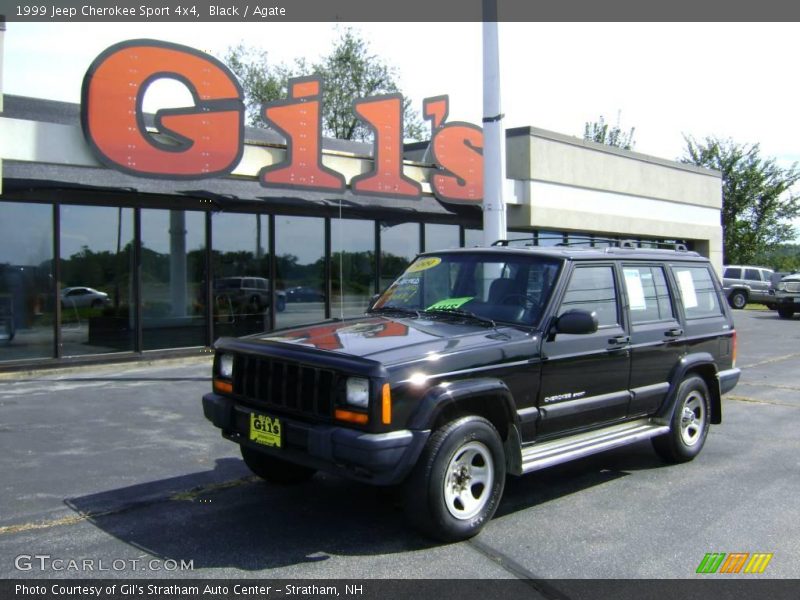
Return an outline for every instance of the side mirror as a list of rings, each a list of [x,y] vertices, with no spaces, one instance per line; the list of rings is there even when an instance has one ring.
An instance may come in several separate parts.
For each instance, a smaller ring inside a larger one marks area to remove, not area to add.
[[[595,333],[598,329],[598,321],[596,313],[578,309],[572,309],[559,316],[555,323],[555,332],[566,334],[578,334],[578,335]]]

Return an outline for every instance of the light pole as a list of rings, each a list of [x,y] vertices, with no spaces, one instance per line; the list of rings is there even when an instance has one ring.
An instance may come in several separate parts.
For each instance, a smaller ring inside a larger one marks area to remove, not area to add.
[[[502,122],[503,116],[501,110],[500,91],[499,44],[497,16],[497,0],[483,0],[483,84],[484,188],[483,209],[484,245],[488,246],[497,239],[506,239],[506,214],[503,196],[503,188],[505,181],[505,134]]]

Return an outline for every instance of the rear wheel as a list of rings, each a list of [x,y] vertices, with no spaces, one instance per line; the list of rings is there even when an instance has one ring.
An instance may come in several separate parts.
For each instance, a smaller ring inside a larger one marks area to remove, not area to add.
[[[793,307],[779,306],[777,310],[780,318],[789,319],[793,318],[794,312]]]
[[[448,423],[431,436],[417,464],[404,485],[405,508],[408,519],[423,534],[445,542],[464,540],[477,535],[495,513],[502,495],[505,481],[505,456],[500,438],[492,423],[480,417],[470,416]]]
[[[746,292],[741,290],[736,290],[730,294],[729,301],[730,305],[735,309],[742,309],[747,305],[748,296]]]
[[[708,388],[704,380],[695,374],[683,380],[678,389],[676,407],[670,425],[670,432],[652,439],[654,449],[667,462],[679,463],[691,461],[699,454],[705,442],[708,433],[710,420],[710,404]]]
[[[240,446],[242,457],[245,463],[253,473],[269,482],[281,484],[292,484],[301,483],[311,478],[316,473],[314,469],[286,461],[263,453],[245,446]]]

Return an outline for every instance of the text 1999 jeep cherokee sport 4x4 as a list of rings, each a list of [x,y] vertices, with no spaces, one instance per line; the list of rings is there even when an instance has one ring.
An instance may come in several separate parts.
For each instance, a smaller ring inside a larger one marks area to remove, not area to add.
[[[212,392],[203,397],[204,414],[227,438],[239,444],[246,465],[259,476],[275,482],[301,482],[319,469],[377,485],[403,484],[406,515],[424,533],[448,542],[477,534],[497,510],[507,474],[518,475],[648,438],[663,458],[677,463],[693,459],[704,445],[710,424],[721,422],[721,395],[736,386],[740,371],[735,367],[736,335],[724,294],[708,260],[685,250],[538,248],[512,248],[505,241],[490,248],[462,249],[421,254],[377,300],[365,317],[216,342]]]

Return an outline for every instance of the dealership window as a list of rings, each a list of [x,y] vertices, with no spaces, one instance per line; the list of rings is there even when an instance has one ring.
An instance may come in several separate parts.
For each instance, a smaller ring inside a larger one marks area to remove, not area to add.
[[[356,316],[364,313],[368,307],[371,298],[375,293],[375,277],[376,273],[375,254],[375,229],[373,221],[345,219],[331,219],[331,312],[333,316]]]
[[[55,283],[53,275],[53,205],[7,202],[0,202],[0,361],[53,357],[54,351],[54,312]]]
[[[562,232],[543,230],[537,232],[537,246],[556,246],[565,242],[565,236]]]
[[[134,304],[132,279],[133,267],[133,210],[128,208],[62,205],[60,209],[60,287],[62,356],[73,356],[134,350],[134,315],[131,309]]]
[[[276,288],[285,292],[287,301],[284,310],[276,311],[276,326],[280,328],[319,321],[325,318],[325,309],[324,296],[326,292],[325,271],[325,223],[324,218],[287,216],[275,216],[275,245],[277,280]],[[367,222],[366,227],[372,226]]]
[[[384,290],[400,275],[420,251],[420,225],[416,223],[410,223],[380,222],[381,263],[380,289]]]
[[[484,242],[484,233],[482,229],[464,228],[464,247],[470,248],[475,247],[479,247],[483,246]]]
[[[272,288],[269,276],[269,216],[257,214],[213,213],[211,217],[212,227],[212,312],[214,323],[214,336],[239,336],[268,330],[270,326],[270,308],[272,304]],[[278,308],[282,309],[285,302],[285,296],[278,297]]]
[[[460,247],[460,234],[458,225],[438,224],[425,224],[425,251],[434,251]]]
[[[205,257],[205,213],[191,211],[143,209],[141,213],[141,279],[143,346],[144,350],[198,346],[205,345],[205,295],[204,284],[206,280]]]

